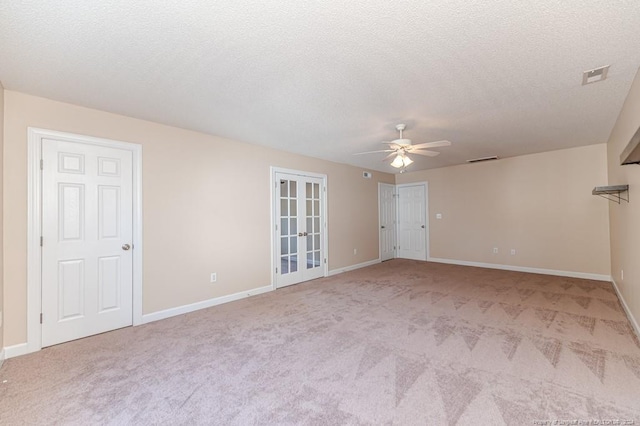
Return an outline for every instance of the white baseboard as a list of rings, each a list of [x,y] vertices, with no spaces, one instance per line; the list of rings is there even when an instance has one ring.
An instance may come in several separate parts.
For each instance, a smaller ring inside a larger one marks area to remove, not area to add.
[[[27,343],[19,344],[8,346],[3,349],[4,353],[4,358],[7,359],[27,354],[33,352],[29,350]]]
[[[328,272],[328,276],[332,276],[349,271],[355,270],[358,269],[376,264],[381,263],[381,259],[375,259],[370,261],[369,261],[358,264],[353,265],[342,268],[335,269]]]
[[[1,368],[5,359],[5,351],[3,347],[1,350],[0,348],[0,368]]]
[[[216,298],[211,299],[191,304],[168,309],[148,314],[142,316],[142,324],[144,324],[179,315],[214,306],[267,292],[272,291],[273,287],[270,285],[254,289]],[[0,366],[3,353],[6,360],[7,359],[27,354],[35,351],[30,351],[27,343],[24,343],[6,347],[0,353]]]
[[[242,299],[248,297],[268,292],[274,290],[273,286],[269,285],[225,296],[210,299],[203,301],[164,310],[148,314],[142,315],[142,323],[144,324],[168,318],[179,315],[188,313],[226,303]]]
[[[432,257],[426,261],[433,262],[451,264],[504,270],[540,274],[586,279],[611,282],[611,276],[607,275],[568,271],[556,270],[518,266],[487,263],[466,261],[451,259],[434,258]]]
[[[637,336],[640,338],[640,326],[638,322],[630,310],[625,300],[614,279],[610,279],[616,292],[618,297],[622,304],[625,312],[630,322],[635,330]]]

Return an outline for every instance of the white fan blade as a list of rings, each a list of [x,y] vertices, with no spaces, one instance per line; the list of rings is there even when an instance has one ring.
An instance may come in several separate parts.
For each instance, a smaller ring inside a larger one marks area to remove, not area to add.
[[[391,153],[385,157],[382,161],[383,162],[387,161],[388,159],[397,155],[398,155],[395,151]]]
[[[392,142],[386,142],[386,141],[381,143],[389,145],[389,148],[396,150],[402,148],[402,146],[396,143]]]
[[[416,154],[430,157],[434,157],[440,154],[439,152],[423,150],[413,150],[409,152],[411,153],[409,154]]]
[[[431,148],[449,146],[451,145],[451,142],[446,140],[442,140],[440,141],[430,142],[413,145],[412,144],[411,149]]]
[[[391,152],[395,152],[395,150],[389,149],[385,150],[381,150],[371,151],[365,152],[355,153],[352,155],[359,155],[375,153]]]

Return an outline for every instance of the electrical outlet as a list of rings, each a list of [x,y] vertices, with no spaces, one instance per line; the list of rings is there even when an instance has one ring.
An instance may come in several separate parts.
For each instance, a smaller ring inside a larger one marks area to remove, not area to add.
[[[357,250],[355,247],[353,250],[353,254],[356,255],[357,255]]]
[[[515,249],[511,249],[510,253],[511,255],[515,255],[516,254],[516,250]]]
[[[498,248],[496,247],[493,248],[493,253],[496,254],[500,253],[499,252]]]
[[[442,219],[442,215],[441,213],[437,213],[436,215],[436,219]]]
[[[621,268],[621,275],[620,273],[621,277],[621,281],[625,280],[624,279],[624,272]]]
[[[211,273],[210,282],[213,283],[217,281],[217,273]]]

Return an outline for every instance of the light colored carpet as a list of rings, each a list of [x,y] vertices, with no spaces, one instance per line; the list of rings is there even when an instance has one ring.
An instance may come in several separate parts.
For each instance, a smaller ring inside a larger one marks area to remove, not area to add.
[[[533,424],[537,420],[626,420],[640,422],[640,345],[609,283],[403,260],[392,261],[140,327],[128,328],[48,348],[38,353],[8,360],[0,371],[0,424],[24,424],[408,424]]]

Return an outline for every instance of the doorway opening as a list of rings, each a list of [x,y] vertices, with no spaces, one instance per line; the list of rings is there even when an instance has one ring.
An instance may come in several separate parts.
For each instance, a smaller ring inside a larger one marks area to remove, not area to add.
[[[27,346],[24,353],[35,352],[43,347],[130,325],[142,324],[142,220],[141,145],[41,129],[28,128],[28,199]]]

